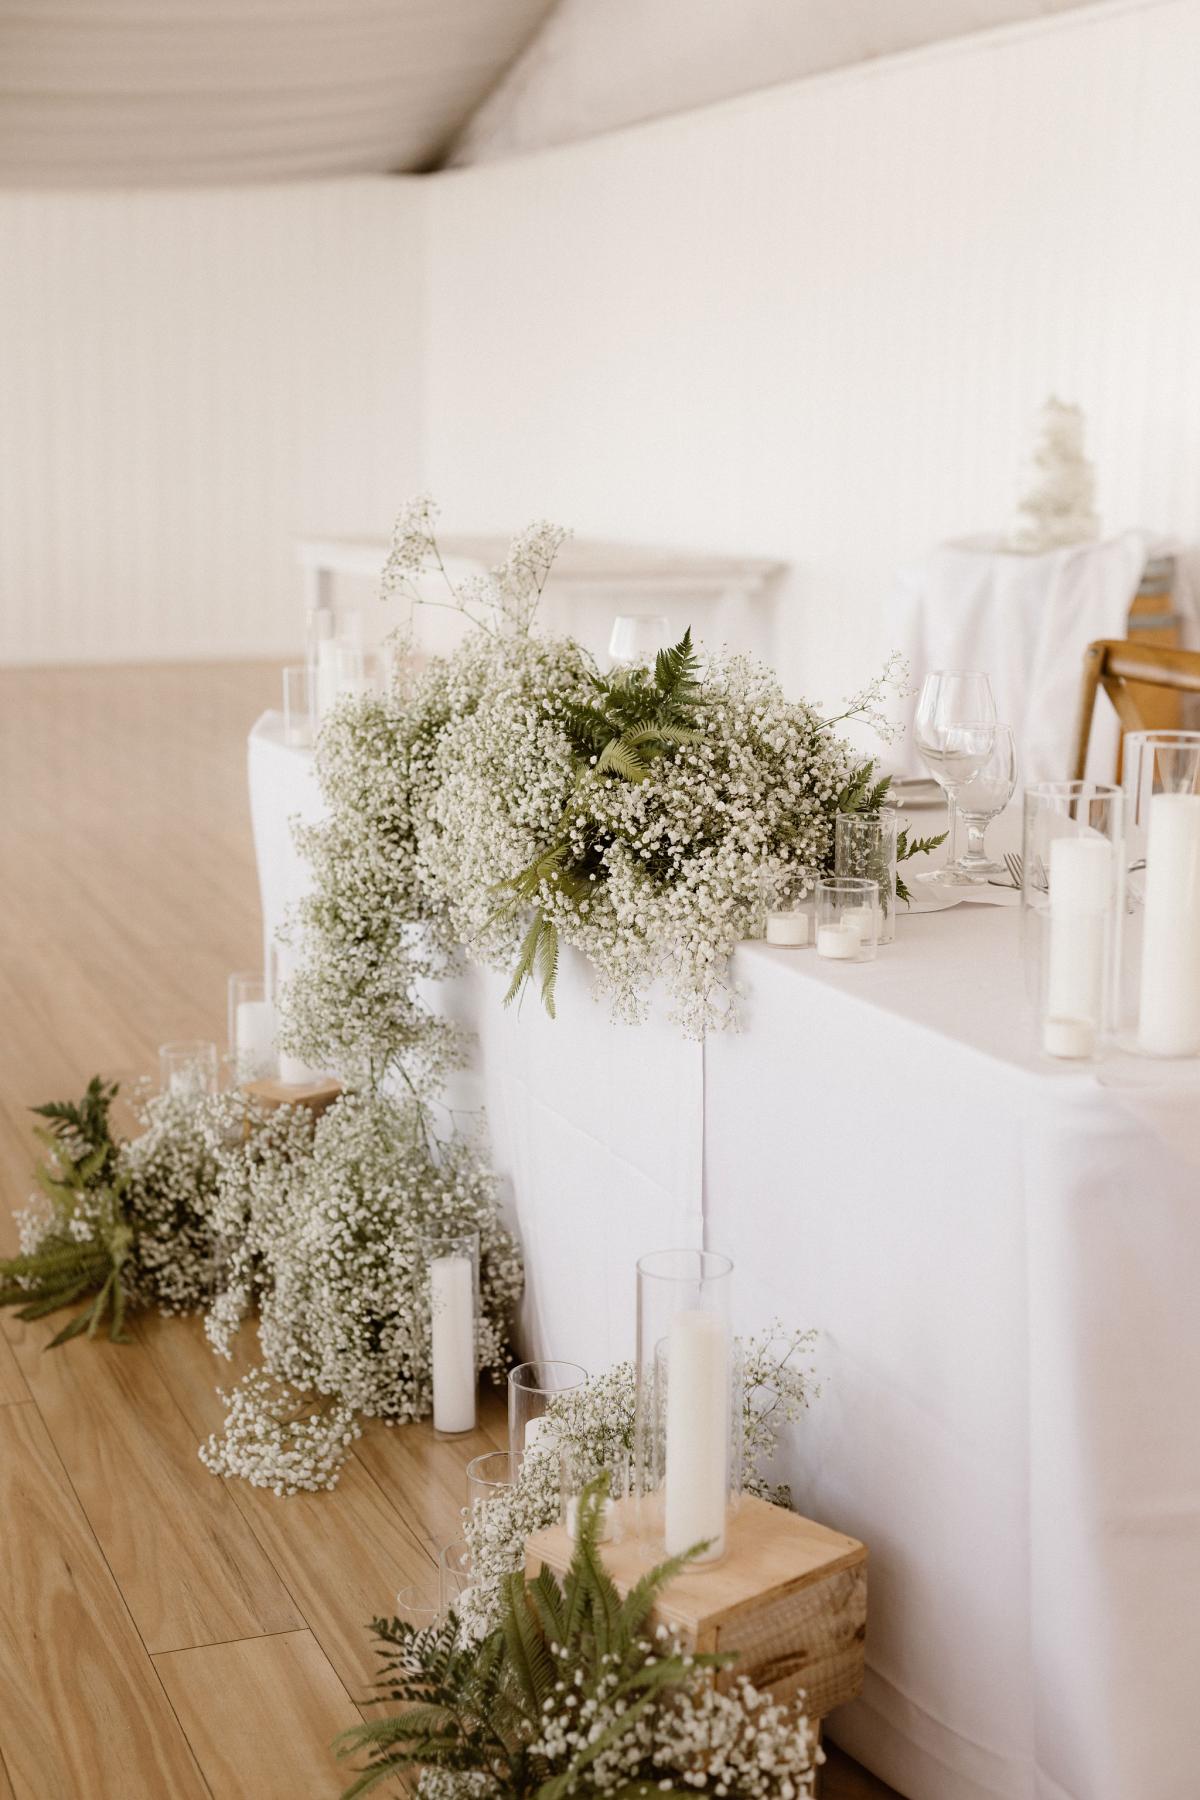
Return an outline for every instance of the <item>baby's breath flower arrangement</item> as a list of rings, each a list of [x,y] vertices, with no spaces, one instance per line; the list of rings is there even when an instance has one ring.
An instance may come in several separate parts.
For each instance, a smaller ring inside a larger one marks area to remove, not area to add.
[[[696,1036],[737,1019],[728,967],[736,944],[756,930],[765,895],[802,894],[832,861],[836,813],[879,804],[886,787],[834,729],[849,717],[867,720],[887,735],[884,691],[904,681],[897,658],[832,721],[806,703],[787,700],[771,672],[744,656],[699,656],[688,634],[653,666],[602,674],[580,643],[535,634],[537,605],[565,533],[543,522],[520,534],[497,569],[455,584],[436,544],[436,506],[424,495],[402,510],[383,577],[382,594],[457,608],[474,627],[460,648],[414,675],[402,673],[392,695],[345,705],[317,754],[331,820],[307,836],[317,890],[303,912],[308,965],[297,984],[290,1026],[299,1053],[341,1069],[349,1047],[393,1019],[404,1036],[416,956],[435,957],[461,943],[475,959],[512,972],[511,998],[533,980],[552,1012],[560,942],[582,951],[618,1019],[640,1020],[658,983],[686,1034]],[[429,578],[443,582],[441,598],[429,596]]]
[[[544,1568],[533,1583],[516,1571],[503,1582],[496,1624],[479,1643],[463,1635],[455,1616],[422,1632],[398,1620],[374,1622],[384,1671],[378,1684],[401,1711],[343,1734],[336,1747],[342,1757],[368,1751],[370,1760],[342,1798],[350,1800],[400,1776],[419,1771],[419,1793],[427,1800],[564,1800],[571,1795],[621,1800],[702,1790],[734,1800],[810,1800],[821,1755],[808,1719],[795,1708],[778,1705],[743,1679],[722,1693],[711,1686],[713,1673],[734,1659],[687,1649],[667,1626],[648,1623],[659,1590],[690,1560],[685,1554],[651,1569],[622,1599],[597,1554],[596,1537],[605,1484],[601,1480],[581,1496],[579,1538],[564,1582]]]
[[[352,1438],[355,1416],[376,1417],[390,1424],[424,1417],[431,1405],[430,1303],[423,1240],[428,1235],[480,1233],[480,1312],[477,1324],[477,1366],[499,1375],[507,1362],[507,1322],[523,1280],[519,1252],[499,1216],[494,1178],[465,1140],[439,1143],[430,1136],[426,1114],[415,1102],[376,1094],[347,1094],[314,1123],[304,1108],[280,1109],[250,1154],[231,1157],[220,1175],[214,1213],[229,1253],[222,1294],[207,1316],[206,1330],[217,1353],[229,1355],[234,1332],[255,1306],[263,1368],[229,1395],[226,1430],[202,1452],[209,1467],[283,1492],[334,1484]]]
[[[548,1411],[554,1429],[553,1448],[533,1448],[524,1456],[516,1483],[464,1513],[464,1535],[471,1550],[472,1581],[459,1603],[463,1631],[479,1639],[496,1626],[505,1579],[523,1564],[525,1540],[533,1533],[555,1523],[560,1514],[560,1453],[572,1451],[584,1466],[612,1471],[630,1464],[634,1451],[636,1380],[632,1364],[622,1363],[551,1401]],[[770,1466],[782,1430],[802,1414],[814,1389],[806,1360],[815,1342],[815,1332],[786,1332],[778,1323],[767,1332],[744,1341],[742,1348],[743,1404],[741,1419],[745,1491],[781,1505],[791,1505],[790,1490],[770,1482]]]

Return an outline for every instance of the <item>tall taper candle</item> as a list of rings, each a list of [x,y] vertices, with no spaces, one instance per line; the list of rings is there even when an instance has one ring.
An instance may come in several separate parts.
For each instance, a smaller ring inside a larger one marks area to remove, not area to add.
[[[476,1421],[476,1379],[474,1337],[474,1273],[471,1258],[464,1255],[442,1255],[431,1260],[433,1400],[433,1423],[436,1431],[461,1434],[474,1428]]]
[[[676,1312],[670,1322],[667,1355],[666,1464],[665,1487],[665,1545],[668,1555],[678,1554],[702,1540],[711,1540],[705,1561],[724,1553],[726,1512],[729,1487],[730,1347],[725,1319],[708,1311],[689,1309]]]
[[[1160,793],[1151,798],[1147,844],[1143,942],[1138,1039],[1141,1049],[1151,1055],[1176,1056],[1200,1053],[1200,795]]]
[[[1092,1055],[1106,1018],[1106,983],[1113,903],[1114,855],[1110,840],[1098,834],[1054,837],[1049,848],[1049,926],[1045,1021],[1042,1044],[1049,1054]],[[1063,1023],[1086,1024],[1092,1028],[1089,1034],[1076,1034],[1073,1048],[1059,1028]],[[1081,1049],[1086,1037],[1090,1047]]]

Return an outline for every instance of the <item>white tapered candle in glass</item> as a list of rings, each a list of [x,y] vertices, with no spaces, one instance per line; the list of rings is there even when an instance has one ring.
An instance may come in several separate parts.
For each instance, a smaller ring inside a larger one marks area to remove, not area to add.
[[[435,1431],[443,1435],[458,1435],[473,1430],[476,1423],[477,1383],[475,1333],[479,1241],[477,1232],[428,1241],[427,1248],[430,1282],[433,1423]]]
[[[1097,1052],[1105,1018],[1113,896],[1116,868],[1113,846],[1107,838],[1099,835],[1061,836],[1053,838],[1049,845],[1049,928],[1043,1048],[1050,1056],[1087,1059]]]
[[[1158,793],[1150,800],[1145,879],[1144,917],[1138,1031],[1138,1045],[1147,1055],[1183,1056],[1200,1054],[1200,793]]]

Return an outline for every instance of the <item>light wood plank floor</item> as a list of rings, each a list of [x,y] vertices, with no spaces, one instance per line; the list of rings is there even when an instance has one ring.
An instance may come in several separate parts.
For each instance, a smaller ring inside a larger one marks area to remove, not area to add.
[[[0,1798],[19,1800],[244,1800],[335,1796],[343,1782],[326,1746],[350,1722],[373,1674],[366,1620],[389,1611],[399,1586],[433,1582],[435,1548],[452,1537],[466,1459],[501,1441],[503,1409],[491,1402],[472,1440],[440,1444],[425,1426],[368,1432],[334,1494],[281,1499],[209,1476],[195,1448],[221,1417],[214,1389],[238,1374],[210,1356],[198,1320],[140,1319],[134,1348],[80,1342],[43,1354],[58,1321],[26,1327],[4,1314],[0,1359]],[[154,1071],[157,1045],[170,1037],[223,1037],[226,973],[258,962],[260,921],[245,789],[245,734],[259,710],[277,703],[278,669],[254,665],[0,672],[0,1246],[16,1248],[9,1208],[25,1200],[31,1156],[29,1104],[79,1094],[92,1072],[127,1078]],[[824,1785],[825,1800],[887,1800],[891,1792],[833,1750]]]

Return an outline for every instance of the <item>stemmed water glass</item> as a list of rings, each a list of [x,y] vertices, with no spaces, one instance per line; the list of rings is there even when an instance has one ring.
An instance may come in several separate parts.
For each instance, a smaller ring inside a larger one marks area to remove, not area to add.
[[[963,854],[942,877],[954,885],[985,882],[993,875],[1004,873],[1003,865],[986,855],[985,840],[988,823],[1009,804],[1016,785],[1015,744],[1011,728],[1002,722],[985,727],[965,727],[962,734],[974,752],[981,750],[984,740],[990,743],[985,759],[979,762],[967,780],[954,783],[949,790],[954,805],[966,828],[967,843]],[[948,735],[951,745],[957,740],[959,733],[952,730]]]
[[[977,671],[933,671],[925,676],[918,701],[914,727],[914,742],[930,774],[947,795],[949,810],[949,842],[953,853],[956,827],[955,790],[969,780],[988,760],[993,750],[996,709],[988,675]],[[923,881],[974,881],[978,878],[952,862],[945,868],[915,877]]]

